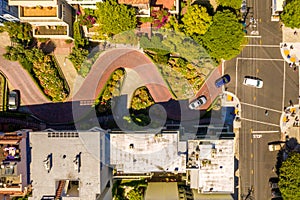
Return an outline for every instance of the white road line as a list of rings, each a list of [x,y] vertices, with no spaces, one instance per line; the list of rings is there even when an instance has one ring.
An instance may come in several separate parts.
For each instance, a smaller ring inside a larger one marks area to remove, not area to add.
[[[282,113],[282,111],[269,108],[256,105],[242,102],[240,102],[240,104],[249,106],[259,108],[266,110],[275,112],[280,113]]]
[[[279,45],[264,45],[252,44],[248,44],[246,45],[242,45],[240,46],[254,47],[267,47],[274,48],[278,48],[281,46]]]
[[[283,81],[283,93],[282,98],[283,96],[282,101],[282,110],[284,110],[284,106],[285,92],[285,86],[286,72],[286,65],[284,61],[284,66]]]
[[[270,61],[284,61],[284,59],[274,59],[260,58],[249,58],[239,57],[239,59],[250,60],[255,60]]]
[[[241,120],[249,121],[262,124],[273,126],[279,127],[281,126],[276,124],[264,122],[250,119],[245,118],[241,118]]]
[[[261,38],[263,36],[259,35],[247,35],[243,37],[250,38]]]
[[[280,131],[252,131],[251,133],[255,134],[258,133],[277,133]]]

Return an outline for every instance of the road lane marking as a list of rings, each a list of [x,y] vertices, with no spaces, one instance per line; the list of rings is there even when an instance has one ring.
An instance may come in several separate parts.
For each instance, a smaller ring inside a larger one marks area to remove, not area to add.
[[[252,168],[251,173],[252,174],[254,174],[254,170]]]
[[[259,73],[259,69],[257,67],[256,71],[257,75]]]
[[[251,153],[251,158],[253,158],[253,153]]]
[[[262,124],[273,126],[279,127],[281,126],[276,124],[265,122],[259,121],[245,118],[241,117],[240,119],[242,120],[249,121]]]
[[[250,60],[254,60],[269,61],[284,61],[284,59],[276,59],[262,58],[251,58],[253,57],[247,58],[243,57],[239,57],[239,59]]]
[[[272,131],[252,131],[252,133],[255,133],[253,134],[258,133],[278,133],[280,131],[274,131],[276,130]]]
[[[256,105],[243,102],[240,102],[241,105],[245,105],[254,107],[259,108],[270,111],[276,112],[281,114],[283,112],[281,111],[269,108]]]
[[[256,101],[256,96],[255,97],[254,95],[253,100]]]
[[[262,137],[262,135],[260,134],[255,134],[254,133],[253,138],[258,138],[258,139]]]
[[[243,37],[247,38],[261,38],[263,36],[259,35],[247,35]],[[241,44],[241,46],[242,46],[242,45]]]
[[[285,92],[285,86],[286,72],[286,65],[284,61],[284,65],[283,80],[283,88],[282,103],[282,110],[284,110],[284,106]]]

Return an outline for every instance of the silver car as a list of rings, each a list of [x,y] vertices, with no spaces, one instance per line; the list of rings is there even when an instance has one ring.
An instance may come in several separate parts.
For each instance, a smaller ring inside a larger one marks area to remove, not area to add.
[[[17,91],[13,90],[14,91],[10,91],[8,98],[8,110],[17,110],[19,106],[19,93]]]
[[[200,97],[190,103],[189,106],[190,109],[196,109],[203,105],[207,102],[207,98],[204,96],[200,96]]]

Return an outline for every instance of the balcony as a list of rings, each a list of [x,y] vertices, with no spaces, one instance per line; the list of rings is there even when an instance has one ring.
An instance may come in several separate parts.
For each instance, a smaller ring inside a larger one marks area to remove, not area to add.
[[[37,7],[20,7],[20,17],[57,17],[57,9],[58,8],[49,6],[50,7],[44,7],[41,6]]]
[[[34,29],[34,35],[40,36],[45,35],[67,35],[67,31],[68,27],[66,26],[39,26]]]

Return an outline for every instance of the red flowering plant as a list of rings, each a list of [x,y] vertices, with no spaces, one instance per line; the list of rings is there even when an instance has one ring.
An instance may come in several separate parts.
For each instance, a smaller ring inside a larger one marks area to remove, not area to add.
[[[168,21],[168,20],[170,13],[166,10],[160,10],[156,11],[152,11],[151,15],[154,19],[153,24],[154,27],[159,28],[163,27]]]
[[[96,18],[94,16],[90,15],[87,15],[80,12],[82,11],[77,11],[76,13],[78,17],[79,24],[82,26],[87,26],[87,28],[92,28],[96,21]]]

